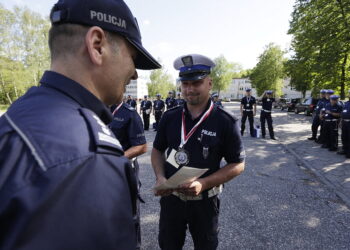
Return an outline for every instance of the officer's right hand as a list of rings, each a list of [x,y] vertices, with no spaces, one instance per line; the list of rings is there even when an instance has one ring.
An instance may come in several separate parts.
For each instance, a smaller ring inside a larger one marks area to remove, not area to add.
[[[155,190],[154,192],[155,196],[167,196],[171,194],[174,190],[172,189],[165,189],[161,190]],[[155,188],[156,188],[166,182],[168,180],[164,177],[159,177],[156,182]]]

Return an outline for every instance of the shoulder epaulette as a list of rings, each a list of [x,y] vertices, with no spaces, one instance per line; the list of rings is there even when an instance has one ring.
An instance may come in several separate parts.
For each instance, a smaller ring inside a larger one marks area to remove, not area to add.
[[[125,102],[123,106],[127,109],[131,111],[135,111],[135,108],[134,108],[128,104],[126,103]]]

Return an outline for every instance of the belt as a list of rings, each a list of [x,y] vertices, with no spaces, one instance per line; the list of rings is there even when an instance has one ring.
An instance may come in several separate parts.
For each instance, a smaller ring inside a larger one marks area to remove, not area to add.
[[[199,194],[198,196],[191,196],[185,195],[176,191],[175,190],[172,194],[176,196],[182,200],[183,201],[199,200],[203,200],[204,196],[203,194]],[[212,197],[221,193],[223,188],[223,185],[219,185],[219,186],[214,187],[206,191],[207,193],[208,191],[208,198]]]
[[[350,122],[350,119],[343,119],[343,121],[348,122]]]
[[[270,112],[269,113],[273,111],[269,110],[262,109],[262,111],[266,112]]]
[[[251,109],[243,109],[243,111],[254,111]]]
[[[339,120],[337,119],[331,119],[327,120],[327,118],[325,121],[329,122],[334,121],[332,122],[337,121]]]

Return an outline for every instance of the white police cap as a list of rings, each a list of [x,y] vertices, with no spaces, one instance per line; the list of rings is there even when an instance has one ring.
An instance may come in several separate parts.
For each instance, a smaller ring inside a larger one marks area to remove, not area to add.
[[[196,80],[203,79],[208,75],[210,74],[211,70],[211,68],[215,67],[215,63],[209,58],[205,56],[197,54],[190,54],[188,55],[184,55],[176,59],[173,64],[175,69],[180,71],[179,74],[179,80],[182,81],[191,81]]]

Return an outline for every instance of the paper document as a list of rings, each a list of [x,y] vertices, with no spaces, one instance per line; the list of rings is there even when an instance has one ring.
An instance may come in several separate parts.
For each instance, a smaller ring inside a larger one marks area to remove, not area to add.
[[[186,183],[193,182],[206,172],[209,170],[207,169],[203,169],[195,168],[184,166],[172,176],[164,183],[157,187],[153,189],[157,190],[161,190],[166,189],[176,188],[180,185]]]

